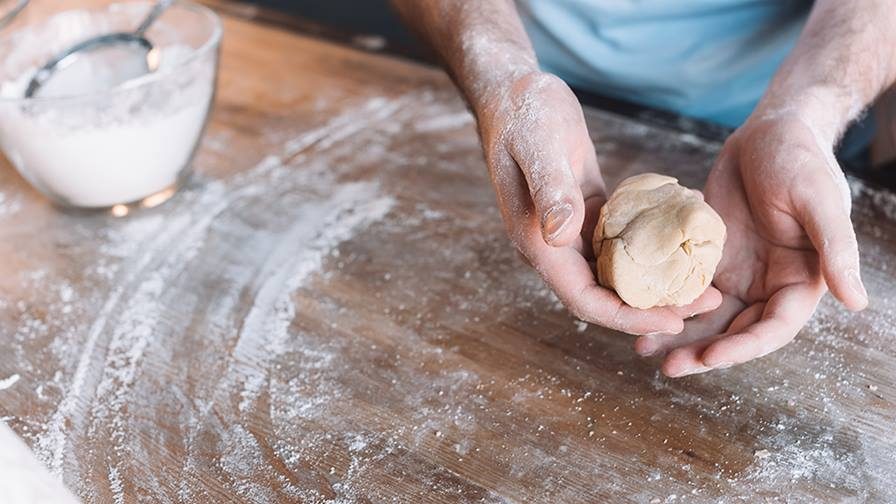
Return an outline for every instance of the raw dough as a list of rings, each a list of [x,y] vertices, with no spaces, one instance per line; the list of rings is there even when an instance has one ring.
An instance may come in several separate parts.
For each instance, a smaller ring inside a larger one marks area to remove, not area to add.
[[[700,296],[710,284],[721,257],[727,228],[719,215],[703,200],[700,194],[678,184],[676,178],[650,173],[631,177],[621,182],[601,210],[594,240],[599,284],[615,290],[625,303],[637,308],[671,305],[682,306],[690,303]]]

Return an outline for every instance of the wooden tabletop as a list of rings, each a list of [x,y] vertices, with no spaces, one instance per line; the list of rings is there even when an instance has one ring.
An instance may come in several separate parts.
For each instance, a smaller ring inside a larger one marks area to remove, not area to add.
[[[848,314],[827,297],[794,344],[753,363],[686,379],[664,379],[655,360],[638,358],[631,337],[574,321],[536,275],[518,260],[503,231],[471,117],[443,72],[227,17],[217,106],[188,187],[162,206],[121,216],[60,212],[29,187],[4,160],[0,172],[0,416],[71,489],[86,502],[548,502],[880,502],[896,500],[896,286],[896,196],[853,179],[856,224],[872,306],[860,315]],[[669,172],[699,187],[720,145],[595,110],[585,113],[609,182],[644,170]]]

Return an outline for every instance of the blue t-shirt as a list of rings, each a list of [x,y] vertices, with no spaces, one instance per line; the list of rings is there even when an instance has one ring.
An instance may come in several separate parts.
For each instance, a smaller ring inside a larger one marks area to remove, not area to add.
[[[743,122],[755,106],[776,70],[793,48],[813,3],[806,0],[517,0],[518,6],[543,68],[558,75],[577,87],[729,126],[737,126]]]

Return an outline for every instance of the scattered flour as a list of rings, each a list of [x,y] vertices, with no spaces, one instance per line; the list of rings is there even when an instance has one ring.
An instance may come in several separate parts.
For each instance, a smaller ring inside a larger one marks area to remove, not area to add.
[[[384,124],[416,131],[420,138],[470,127],[459,103],[413,94],[392,99],[374,98],[318,127],[278,143],[281,150],[241,173],[218,179],[198,178],[159,212],[139,213],[75,236],[97,236],[101,252],[83,273],[100,285],[94,290],[66,279],[64,273],[42,270],[27,274],[29,285],[50,294],[49,314],[68,321],[63,310],[91,310],[90,326],[75,326],[65,333],[11,298],[3,313],[20,318],[16,342],[53,335],[52,348],[63,370],[45,384],[47,429],[31,433],[39,456],[87,500],[127,501],[141,490],[182,502],[212,501],[195,476],[215,474],[236,498],[256,502],[281,500],[322,503],[389,502],[407,488],[455,502],[571,501],[589,492],[615,497],[666,487],[663,502],[713,502],[726,491],[747,499],[757,492],[778,492],[789,485],[877,485],[893,472],[875,439],[858,438],[842,404],[873,393],[843,355],[849,347],[879,345],[893,328],[888,324],[865,336],[849,333],[850,319],[825,301],[787,359],[772,357],[707,378],[676,382],[650,376],[647,365],[628,353],[630,341],[569,320],[554,294],[514,258],[487,190],[469,190],[469,165],[481,156],[471,135],[450,135],[449,147],[429,159],[405,139],[391,140]],[[665,425],[686,419],[700,419],[693,436],[741,441],[748,466],[708,476],[680,452],[684,440],[649,439],[654,423]],[[344,290],[369,289],[370,312],[355,318],[340,303]],[[400,186],[422,168],[436,171],[443,186],[411,194]],[[631,451],[631,461],[607,456],[623,442],[640,450],[654,441],[659,447],[645,483],[643,453]],[[469,348],[509,355],[501,377],[478,365]],[[818,368],[824,377],[796,383],[783,379],[779,367]],[[608,116],[601,123],[611,134],[626,135],[626,121]],[[160,446],[171,446],[176,461],[153,467]],[[496,434],[516,425],[515,434],[481,443],[484,427]],[[498,487],[473,495],[476,477],[488,486],[500,475]],[[451,219],[455,207],[476,209],[467,219]],[[184,479],[172,482],[169,470],[179,462]],[[447,227],[459,237],[453,247],[444,247]],[[425,286],[410,272],[431,271]],[[458,114],[452,120],[420,120],[421,113],[436,118]],[[510,329],[495,339],[492,323]],[[618,386],[630,400],[603,391]],[[891,393],[885,382],[876,381],[881,396]],[[171,431],[151,428],[162,417]],[[377,361],[377,366],[358,366],[361,357]],[[644,129],[637,140],[662,136]],[[417,464],[412,474],[404,471],[409,457]],[[415,251],[395,258],[398,245]],[[789,412],[768,419],[768,410]],[[601,478],[611,472],[633,477]],[[16,368],[32,382],[32,371]]]
[[[391,198],[377,197],[377,187],[369,183],[355,183],[338,188],[327,200],[313,202],[300,211],[301,218],[281,242],[281,247],[272,253],[260,273],[260,278],[264,279],[256,294],[254,303],[247,315],[233,357],[236,364],[247,363],[243,372],[245,378],[240,409],[244,411],[251,406],[267,376],[265,363],[279,358],[290,336],[288,329],[296,314],[291,296],[312,272],[317,271],[323,261],[338,244],[350,238],[356,230],[385,216],[393,204]],[[302,249],[296,250],[295,243],[304,244]]]
[[[109,466],[108,471],[110,490],[113,496],[113,500],[114,504],[124,504],[125,500],[123,490],[123,486],[118,469],[113,466]]]
[[[0,391],[7,389],[11,387],[19,381],[20,377],[18,374],[14,374],[4,379],[0,379]]]
[[[106,237],[101,247],[105,254],[95,273],[109,279],[111,289],[79,345],[70,349],[59,348],[58,353],[65,354],[78,349],[73,376],[46,430],[35,438],[35,450],[57,475],[64,472],[66,458],[76,456],[69,451],[72,436],[93,436],[98,426],[111,426],[113,440],[122,446],[128,444],[126,404],[135,398],[133,390],[147,350],[156,352],[161,341],[172,336],[164,325],[165,286],[177,280],[186,266],[202,259],[198,255],[208,237],[224,225],[242,227],[238,206],[266,204],[277,191],[286,191],[282,204],[285,218],[292,221],[286,231],[258,229],[246,246],[270,245],[274,247],[260,273],[241,263],[241,273],[255,276],[260,282],[254,306],[247,316],[234,354],[240,359],[256,352],[268,361],[275,358],[294,314],[290,294],[319,268],[332,249],[368,225],[385,217],[395,201],[382,195],[376,182],[339,183],[325,150],[331,149],[341,156],[352,144],[343,145],[316,131],[310,131],[286,146],[281,155],[264,158],[257,166],[230,178],[187,187],[172,205],[168,217],[148,213],[120,221],[118,230]],[[360,107],[360,112],[337,118],[321,128],[338,136],[346,132],[332,124],[341,124],[352,130],[364,128],[365,121],[382,121],[397,110],[395,102],[375,99]],[[240,373],[242,362],[235,362],[228,379],[241,384],[246,408],[257,394],[258,378]],[[124,494],[123,465],[110,468],[108,478],[116,500]],[[60,311],[69,306],[75,294],[65,285],[59,290]],[[314,161],[297,171],[296,163],[306,162],[304,152],[312,147],[317,151]],[[239,293],[220,292],[223,299],[239,302]],[[59,282],[55,278],[40,278],[34,282]],[[82,415],[84,405],[89,405],[90,416]]]
[[[464,112],[432,117],[427,117],[419,121],[414,124],[414,129],[419,132],[425,132],[442,131],[450,129],[455,129],[471,125],[475,123],[475,118],[471,113],[464,111]]]
[[[0,217],[16,214],[21,208],[22,203],[20,196],[12,196],[6,193],[0,192]]]
[[[890,191],[874,188],[867,183],[857,178],[849,177],[849,185],[853,198],[866,198],[871,200],[873,204],[873,208],[879,211],[890,220],[896,220],[896,193]]]

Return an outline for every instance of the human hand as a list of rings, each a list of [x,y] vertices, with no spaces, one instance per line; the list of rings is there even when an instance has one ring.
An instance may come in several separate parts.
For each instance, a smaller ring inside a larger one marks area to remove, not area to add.
[[[563,81],[551,74],[532,72],[521,76],[488,97],[476,111],[486,159],[504,221],[512,242],[575,316],[583,320],[632,334],[677,333],[682,330],[684,318],[713,309],[722,301],[717,289],[711,288],[688,307],[664,307],[642,310],[628,306],[611,290],[598,286],[590,261],[594,261],[591,241],[601,205],[606,201],[605,187],[579,102]]]
[[[836,298],[851,310],[862,310],[869,301],[859,274],[859,253],[850,217],[850,193],[846,180],[833,155],[833,139],[827,139],[796,115],[751,119],[728,139],[709,177],[705,190],[706,199],[721,215],[728,227],[728,237],[714,283],[724,295],[723,309],[701,317],[681,335],[669,337],[641,337],[636,342],[636,350],[643,355],[669,350],[661,369],[669,376],[681,376],[726,367],[766,355],[791,341],[813,313],[819,301],[829,287]]]

